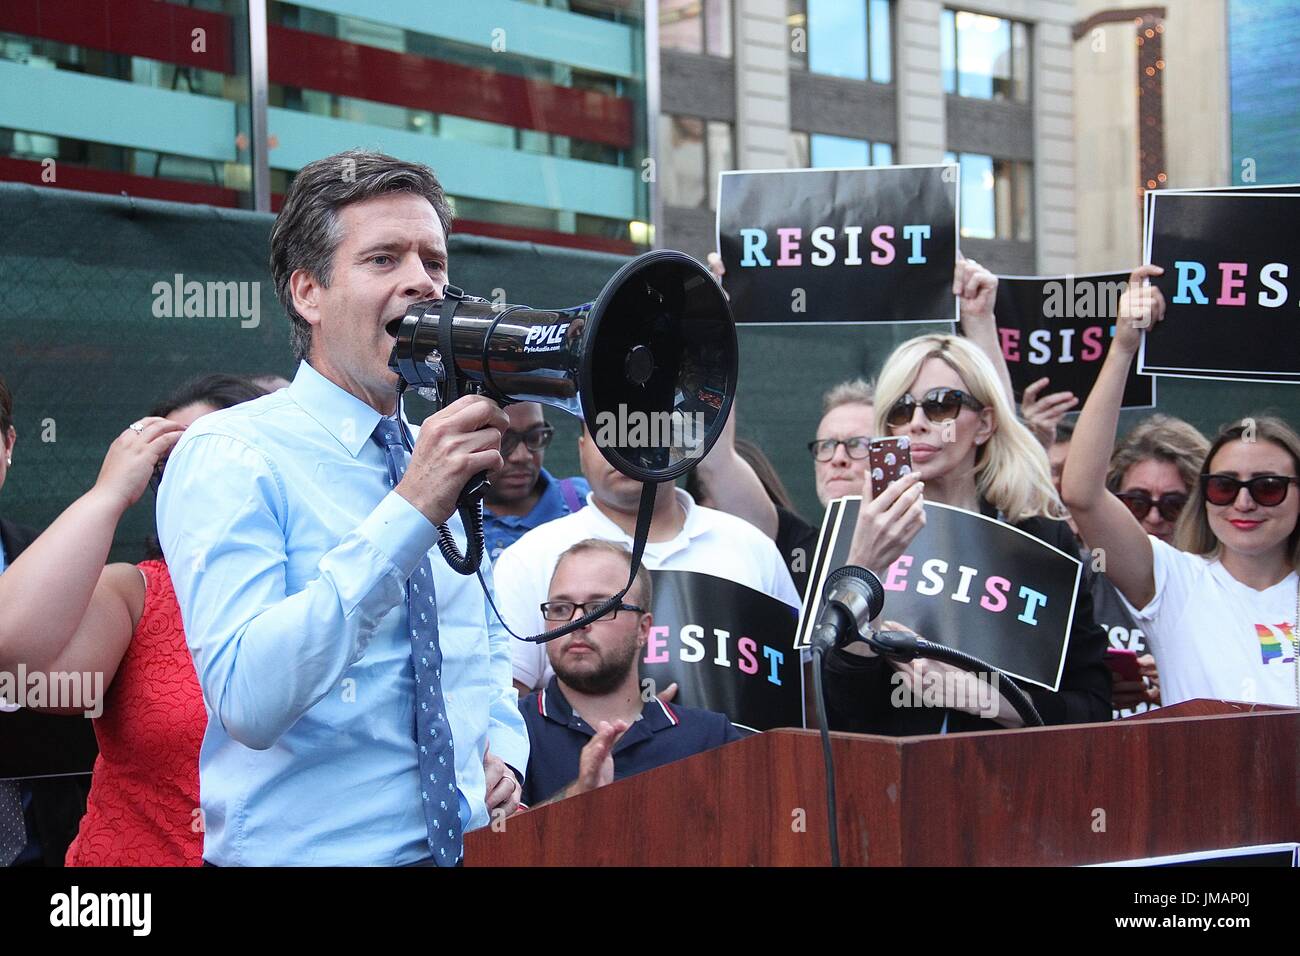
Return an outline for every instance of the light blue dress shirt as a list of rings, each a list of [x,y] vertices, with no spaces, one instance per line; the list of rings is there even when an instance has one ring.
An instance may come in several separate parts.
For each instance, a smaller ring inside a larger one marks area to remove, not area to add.
[[[189,428],[170,457],[158,495],[157,522],[207,709],[208,724],[200,754],[200,790],[205,829],[204,857],[216,865],[404,865],[428,858],[414,736],[414,691],[403,584],[436,542],[436,527],[389,486],[384,453],[370,437],[381,414],[303,363],[290,388],[204,417]],[[521,772],[528,762],[528,739],[512,684],[510,637],[487,607],[477,577],[455,574],[436,550],[431,555],[438,602],[444,697],[453,735],[461,820],[467,830],[488,823],[483,762],[486,748]],[[455,516],[450,525],[464,551],[464,530]]]

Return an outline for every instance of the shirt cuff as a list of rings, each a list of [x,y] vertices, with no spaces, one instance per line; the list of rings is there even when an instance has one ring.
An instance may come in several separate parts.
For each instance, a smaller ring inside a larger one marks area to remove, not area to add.
[[[403,581],[411,576],[437,541],[437,528],[424,515],[397,492],[391,490],[358,527],[356,532],[368,541],[372,547],[386,557],[398,570]]]

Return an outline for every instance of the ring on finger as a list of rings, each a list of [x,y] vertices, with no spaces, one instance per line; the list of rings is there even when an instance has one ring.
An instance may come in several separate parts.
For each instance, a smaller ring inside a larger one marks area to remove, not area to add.
[[[138,420],[128,425],[129,429],[139,435],[143,433],[144,428],[144,424],[142,420]]]

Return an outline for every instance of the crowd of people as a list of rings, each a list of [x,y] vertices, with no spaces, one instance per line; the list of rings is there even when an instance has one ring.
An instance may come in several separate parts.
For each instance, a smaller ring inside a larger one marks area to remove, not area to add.
[[[736,436],[736,415],[685,484],[659,486],[641,568],[621,602],[604,616],[544,645],[514,638],[574,621],[627,584],[641,484],[612,468],[586,430],[577,441],[582,475],[558,478],[542,466],[554,432],[538,404],[499,406],[467,395],[411,427],[397,400],[386,325],[412,303],[438,296],[447,281],[450,206],[429,168],[359,150],[313,162],[296,177],[273,230],[271,267],[300,365],[291,381],[212,374],[194,381],[123,430],[107,451],[95,484],[40,534],[0,520],[0,671],[102,673],[105,699],[93,726],[100,752],[66,857],[67,865],[458,864],[467,830],[744,737],[729,715],[682,705],[674,685],[647,695],[637,671],[654,621],[652,571],[688,571],[732,580],[796,609],[805,601],[820,516],[802,516],[761,448]],[[1164,318],[1155,265],[1135,268],[1101,374],[1072,424],[1077,398],[1038,381],[1016,402],[992,312],[997,278],[965,258],[953,272],[962,335],[922,335],[899,344],[875,376],[830,387],[807,442],[819,503],[862,495],[848,560],[882,572],[916,539],[931,501],[982,514],[1081,558],[1084,566],[1059,689],[1026,688],[1046,724],[1097,722],[1201,696],[1300,706],[1300,489],[1300,438],[1291,424],[1267,415],[1228,424],[1211,440],[1169,415],[1152,415],[1115,445],[1124,383],[1143,330]],[[912,682],[945,664],[897,665],[859,642],[829,653],[824,663],[829,728],[881,734],[943,733],[1021,726],[1021,716],[1002,698],[991,715],[964,698],[906,710],[890,703],[896,671]],[[43,862],[57,833],[37,824],[44,795],[28,781],[0,781],[0,865]],[[473,577],[454,574],[435,552],[439,523],[467,546],[456,497],[479,470],[493,478],[485,501],[486,577],[496,609]],[[141,498],[155,506],[157,534],[138,564],[106,563],[120,518]],[[878,490],[867,471],[872,436],[909,437],[913,471]],[[0,380],[0,493],[17,448],[12,395]],[[1136,652],[1140,673],[1123,676],[1107,667],[1107,648]]]

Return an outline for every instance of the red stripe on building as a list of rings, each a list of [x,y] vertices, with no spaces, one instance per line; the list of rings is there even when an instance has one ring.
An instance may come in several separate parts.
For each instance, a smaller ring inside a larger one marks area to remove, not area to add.
[[[268,26],[268,66],[270,82],[410,108],[479,119],[508,126],[542,131],[625,148],[633,146],[633,113],[631,100],[597,92],[566,87],[513,75],[357,44],[279,26]]]
[[[642,249],[628,240],[589,235],[567,233],[512,225],[457,219],[453,224],[453,232],[461,232],[497,238],[626,255],[634,255]]]
[[[19,182],[39,186],[112,194],[125,193],[130,196],[179,202],[198,203],[238,209],[240,196],[236,190],[214,185],[163,179],[91,168],[60,161],[53,168],[55,180],[47,182],[41,177],[48,167],[41,162],[4,157],[0,157],[0,181]]]
[[[38,161],[0,157],[0,182],[17,182],[33,185],[115,195],[126,194],[133,197],[209,205],[227,208],[240,208],[240,193],[236,190],[214,185],[157,178],[92,168],[61,161],[54,166],[54,181],[45,181],[42,176],[49,167]],[[639,250],[632,243],[553,231],[457,219],[453,231],[517,241],[622,254],[633,254]],[[278,212],[283,202],[283,195],[273,194],[272,210]]]
[[[473,118],[508,126],[574,137],[627,150],[634,143],[634,110],[630,99],[338,40],[273,24],[267,28],[270,82],[414,109]],[[233,73],[233,21],[226,16],[154,0],[7,0],[0,4],[0,31],[56,41],[100,51],[136,56],[229,74]]]
[[[51,40],[101,51],[137,56],[229,74],[233,69],[232,22],[228,16],[155,0],[5,0],[0,5],[0,31]]]

